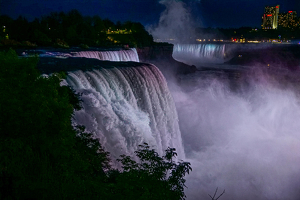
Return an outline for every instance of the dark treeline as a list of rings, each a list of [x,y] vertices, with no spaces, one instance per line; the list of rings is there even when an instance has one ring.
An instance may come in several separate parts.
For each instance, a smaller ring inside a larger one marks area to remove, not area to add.
[[[285,41],[289,40],[300,39],[300,29],[291,29],[287,28],[271,29],[270,30],[264,29],[260,29],[248,27],[242,27],[237,29],[230,28],[226,29],[222,28],[196,28],[196,35],[198,38],[205,39],[211,39],[209,40],[217,39],[221,40],[219,39],[227,40],[244,38],[247,40],[260,40],[258,41],[273,39],[279,39]]]
[[[0,52],[0,86],[1,90],[0,103],[0,199],[29,200],[58,199],[101,199],[105,200],[124,199],[130,200],[135,199],[149,199],[173,200],[185,198],[184,192],[185,174],[191,170],[189,163],[183,161],[176,163],[173,158],[176,154],[175,149],[169,148],[165,151],[165,155],[161,157],[145,143],[135,154],[141,160],[137,162],[125,155],[121,156],[119,160],[123,169],[113,169],[109,155],[101,146],[98,139],[93,138],[92,134],[86,132],[83,126],[73,126],[72,119],[74,110],[81,109],[80,95],[76,94],[69,86],[60,86],[61,79],[65,78],[64,73],[55,74],[48,77],[41,76],[36,67],[38,58],[19,58],[12,49],[7,52]]]
[[[148,46],[152,44],[153,40],[152,36],[150,36],[141,23],[131,22],[130,21],[123,23],[120,22],[114,23],[108,19],[102,19],[98,16],[83,16],[76,10],[72,10],[68,13],[60,12],[54,12],[42,17],[41,19],[36,18],[34,21],[30,22],[28,20],[21,16],[15,20],[5,15],[0,16],[1,34],[0,32],[1,45],[8,46],[55,46],[59,47],[80,46],[84,47],[93,46],[97,47],[116,46],[128,45],[133,47]]]

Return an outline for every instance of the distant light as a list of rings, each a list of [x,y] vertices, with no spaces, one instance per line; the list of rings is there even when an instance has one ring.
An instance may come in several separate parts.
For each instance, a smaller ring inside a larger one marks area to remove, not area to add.
[[[247,41],[250,43],[259,43],[261,42],[256,40],[254,41]],[[263,40],[262,42],[264,42]]]
[[[270,17],[273,15],[271,14],[266,15],[269,17]]]
[[[287,12],[292,13],[294,11],[289,11]]]
[[[279,6],[276,6],[276,8],[279,8]]]

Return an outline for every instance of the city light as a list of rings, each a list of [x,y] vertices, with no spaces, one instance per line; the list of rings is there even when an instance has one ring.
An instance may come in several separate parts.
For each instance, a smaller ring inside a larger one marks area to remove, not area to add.
[[[259,43],[262,42],[257,40],[251,41],[249,40],[248,43]]]

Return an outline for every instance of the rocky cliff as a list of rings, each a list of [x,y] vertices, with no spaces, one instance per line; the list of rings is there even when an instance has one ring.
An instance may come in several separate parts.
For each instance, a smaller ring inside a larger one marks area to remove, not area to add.
[[[151,63],[155,65],[166,75],[166,73],[184,74],[193,73],[197,70],[195,66],[186,65],[186,64],[177,61],[173,59],[172,55],[173,53],[173,44],[164,43],[160,44],[154,45],[150,47],[137,48],[137,52],[139,56],[140,62],[142,62]]]

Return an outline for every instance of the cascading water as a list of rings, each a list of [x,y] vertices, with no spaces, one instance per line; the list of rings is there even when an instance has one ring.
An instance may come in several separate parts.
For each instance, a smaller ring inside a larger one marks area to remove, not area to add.
[[[71,53],[73,57],[79,57],[94,58],[99,60],[118,61],[130,61],[139,62],[139,58],[137,52],[135,48],[133,48],[128,50],[110,51],[83,51],[72,53]]]
[[[169,147],[176,148],[179,158],[184,158],[184,154],[176,109],[171,95],[168,89],[165,79],[159,70],[154,65],[144,64],[136,67],[121,67],[101,68],[85,71],[80,70],[69,72],[66,81],[75,91],[82,94],[83,106],[82,110],[75,112],[75,123],[84,125],[88,131],[94,133],[106,150],[110,152],[113,158],[117,158],[120,154],[133,155],[139,144],[145,142],[154,147],[161,154]]]
[[[173,50],[173,57],[174,59],[182,62],[183,61],[187,61],[186,64],[192,64],[196,62],[196,63],[203,62],[201,63],[212,62],[224,62],[225,54],[225,45],[223,44],[175,44]],[[191,59],[193,61],[189,62],[188,63],[187,58]]]
[[[57,59],[66,63],[68,74],[66,82],[82,95],[83,103],[83,109],[75,113],[76,123],[85,125],[88,131],[93,132],[98,137],[105,148],[115,158],[122,154],[132,155],[139,144],[146,142],[155,147],[160,154],[169,146],[176,148],[180,158],[184,158],[184,150],[186,155],[185,160],[191,162],[193,170],[191,174],[187,176],[187,184],[186,194],[189,200],[204,198],[213,193],[216,187],[227,190],[222,199],[255,199],[260,200],[299,199],[300,191],[299,171],[300,159],[300,143],[299,128],[300,108],[298,86],[287,82],[289,74],[278,73],[283,77],[278,80],[277,73],[268,74],[250,73],[245,69],[234,72],[242,75],[239,81],[229,80],[230,76],[223,76],[214,71],[199,71],[193,75],[180,76],[180,86],[172,85],[171,90],[175,100],[177,112],[164,78],[156,67],[152,65],[133,62],[110,62],[84,58]],[[53,62],[51,58],[49,63],[54,63],[52,67],[62,70],[62,65]],[[232,90],[230,81],[239,86],[237,90]],[[178,126],[177,110],[179,115],[182,138]],[[299,76],[293,71],[296,84]],[[192,57],[187,54],[186,60]],[[220,65],[221,71],[225,65]]]
[[[300,193],[300,173],[299,169],[300,161],[300,137],[299,133],[300,125],[298,120],[300,116],[299,89],[299,66],[292,73],[288,69],[289,65],[285,65],[285,60],[280,60],[276,55],[287,55],[287,59],[295,59],[292,55],[293,49],[273,47],[268,45],[255,46],[251,45],[232,45],[232,50],[238,49],[246,53],[241,57],[248,58],[250,52],[261,49],[259,56],[267,60],[276,61],[267,66],[264,62],[251,63],[252,59],[248,59],[244,66],[227,64],[207,65],[205,70],[199,71],[192,75],[181,77],[179,87],[171,88],[177,108],[186,157],[191,163],[193,171],[187,178],[187,185],[186,194],[189,200],[204,198],[209,194],[213,194],[217,186],[227,192],[220,198],[226,200],[238,199],[253,200],[279,200],[283,199],[298,200]],[[187,52],[182,62],[197,65],[200,59],[189,59],[195,57],[192,50],[190,56]]]
[[[62,52],[50,51],[46,51],[42,50],[38,51],[40,57],[51,57],[62,58],[77,57],[94,58],[99,60],[114,61],[118,62],[121,61],[128,61],[139,62],[139,58],[137,52],[135,48],[131,48],[131,49],[124,50],[106,51],[101,51],[97,50],[93,51],[75,51],[69,52],[71,51]],[[22,55],[24,56],[32,54],[33,53],[30,51],[26,52],[23,52]],[[36,53],[36,52],[32,52],[34,53]]]

